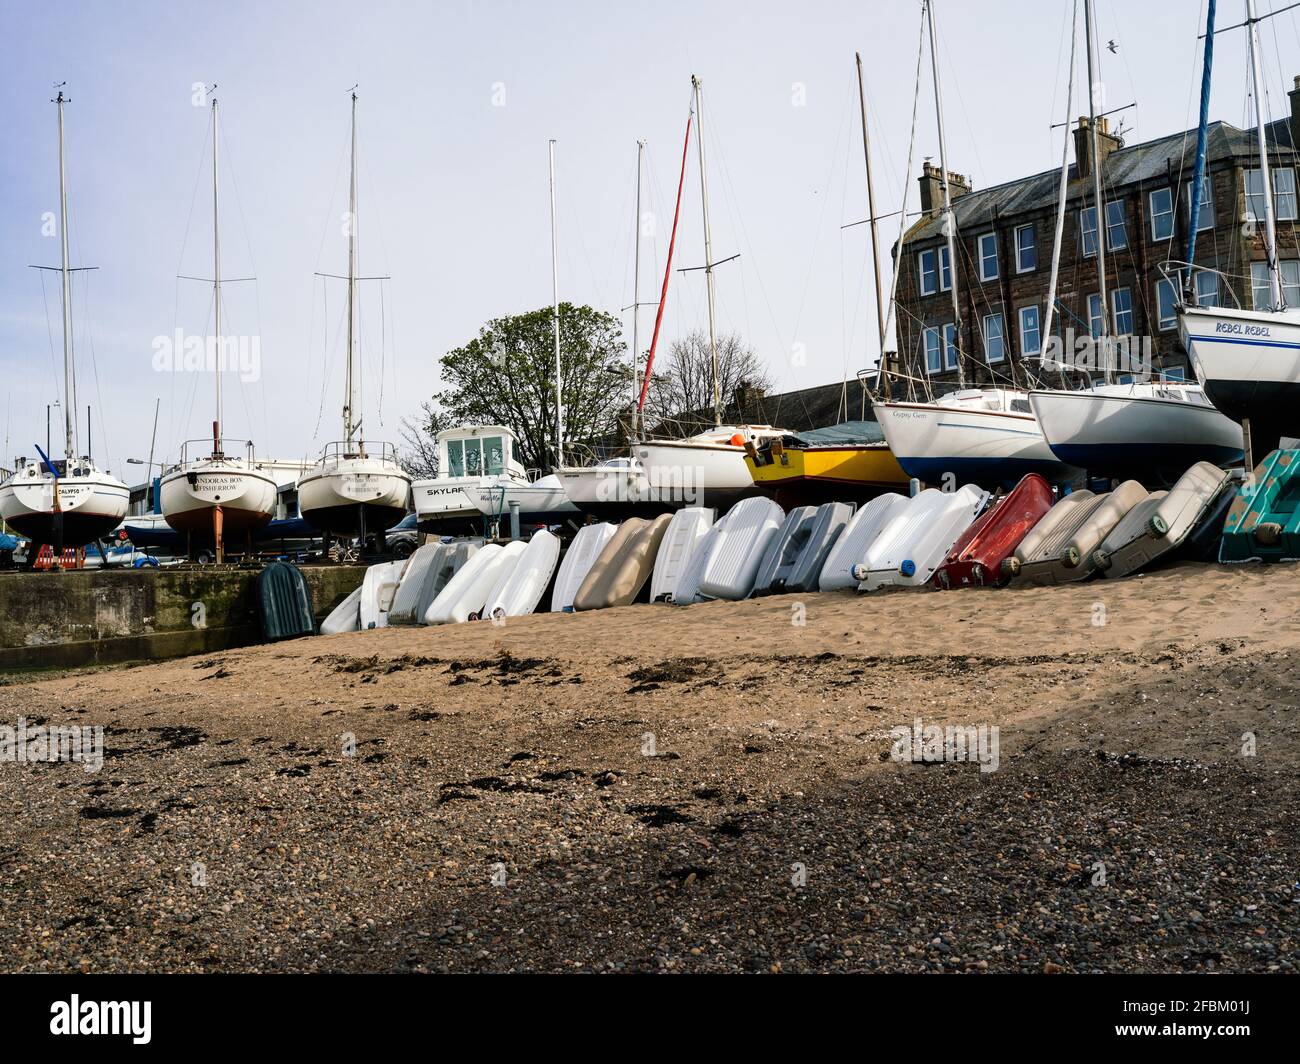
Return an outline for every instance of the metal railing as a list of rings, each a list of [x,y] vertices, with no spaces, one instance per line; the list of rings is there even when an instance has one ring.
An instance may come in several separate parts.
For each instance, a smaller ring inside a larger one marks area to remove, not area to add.
[[[202,461],[212,459],[239,458],[238,451],[243,450],[243,458],[249,466],[255,465],[255,448],[251,440],[225,438],[215,441],[210,437],[185,441],[181,446],[179,459],[176,463],[162,470],[163,475],[184,467],[192,461]],[[191,460],[191,450],[197,452]]]
[[[325,445],[321,452],[317,465],[326,468],[335,467],[347,461],[360,460],[377,461],[398,471],[403,471],[394,444],[382,442],[366,442],[354,441],[350,444],[346,441],[335,441]]]

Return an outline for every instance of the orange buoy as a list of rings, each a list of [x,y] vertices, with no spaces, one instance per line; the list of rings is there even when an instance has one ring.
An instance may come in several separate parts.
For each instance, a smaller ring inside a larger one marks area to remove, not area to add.
[[[741,434],[737,433],[730,438],[730,444],[734,446],[743,446],[745,442],[744,438]]]

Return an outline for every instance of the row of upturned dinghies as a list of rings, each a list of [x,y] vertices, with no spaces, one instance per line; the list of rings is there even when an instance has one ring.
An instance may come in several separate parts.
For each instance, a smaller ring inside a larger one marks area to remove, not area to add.
[[[778,593],[1044,584],[1126,576],[1169,556],[1221,562],[1300,559],[1300,450],[1278,450],[1246,477],[1200,461],[1167,490],[1149,492],[1134,480],[1104,492],[1077,490],[1061,496],[1038,474],[1027,474],[1012,491],[997,497],[971,484],[951,491],[928,488],[909,496],[885,493],[859,506],[837,501],[788,511],[766,497],[744,498],[719,518],[712,509],[689,507],[655,517],[584,525],[564,551],[559,536],[540,528],[529,540],[495,543],[470,538],[423,545],[407,560],[372,565],[360,586],[331,612],[319,629],[325,635],[392,625],[432,625],[529,615],[548,602],[551,612],[590,611],[646,600],[686,605],[711,599],[735,600]],[[310,633],[311,603],[300,573],[280,563],[265,570],[259,595],[268,639]]]

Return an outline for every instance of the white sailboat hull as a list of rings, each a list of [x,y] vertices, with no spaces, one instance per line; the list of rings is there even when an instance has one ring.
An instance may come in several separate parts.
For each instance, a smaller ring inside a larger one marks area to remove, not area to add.
[[[188,463],[163,475],[160,486],[160,504],[166,523],[177,531],[204,542],[214,540],[218,510],[223,539],[230,539],[266,525],[274,514],[278,485],[272,476],[238,458],[209,458]]]
[[[110,534],[125,517],[129,503],[129,489],[119,481],[91,466],[79,466],[88,471],[83,475],[62,477],[58,483],[58,515],[55,510],[55,479],[44,466],[29,465],[11,475],[0,487],[0,516],[14,531],[38,544],[61,544],[66,547],[80,547]]]
[[[318,463],[298,483],[299,505],[303,518],[319,530],[342,536],[358,535],[363,529],[367,534],[385,530],[400,522],[407,512],[411,489],[411,477],[389,460],[356,457]]]
[[[1227,307],[1205,308],[1188,306],[1179,309],[1179,331],[1205,393],[1214,406],[1233,421],[1250,420],[1253,447],[1257,457],[1276,447],[1280,436],[1300,437],[1300,309],[1277,312],[1248,311]]]

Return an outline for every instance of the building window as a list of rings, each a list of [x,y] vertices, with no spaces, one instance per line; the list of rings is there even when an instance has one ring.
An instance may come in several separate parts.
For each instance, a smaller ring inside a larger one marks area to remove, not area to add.
[[[1127,287],[1117,287],[1112,294],[1112,312],[1114,327],[1114,335],[1119,336],[1127,336],[1133,334],[1133,316],[1131,290]]]
[[[1295,220],[1297,216],[1297,201],[1295,171],[1289,167],[1272,171],[1274,194],[1274,205],[1277,220]],[[1246,208],[1248,217],[1253,220],[1264,220],[1266,210],[1262,172],[1258,169],[1246,169],[1245,174]]]
[[[995,233],[980,234],[977,240],[977,247],[981,282],[995,280],[999,277],[997,239]]]
[[[1215,222],[1212,181],[1207,178],[1202,184],[1201,199],[1198,215],[1197,232],[1213,229]],[[1186,182],[1187,200],[1187,210],[1190,216],[1193,187],[1193,182]]]
[[[1197,271],[1194,277],[1196,305],[1203,307],[1214,307],[1219,305],[1219,278],[1217,274],[1203,271]]]
[[[1023,273],[1036,269],[1036,247],[1034,226],[1030,224],[1015,228],[1015,241],[1017,260],[1017,272]]]
[[[1273,172],[1277,218],[1281,220],[1295,220],[1297,215],[1296,177],[1294,169],[1284,168]]]
[[[1026,357],[1041,354],[1041,342],[1039,308],[1035,305],[1019,308],[1019,320],[1022,356]]]
[[[1102,335],[1103,317],[1101,295],[1092,293],[1088,298],[1088,308],[1090,335],[1095,339]]]
[[[934,374],[942,371],[940,348],[940,332],[938,328],[931,327],[924,330],[924,334],[926,369],[927,374]]]
[[[1124,205],[1122,201],[1110,201],[1106,203],[1107,246],[1109,250],[1119,250],[1127,247],[1127,240]]]
[[[985,355],[987,362],[991,364],[1003,361],[1006,355],[1006,350],[1004,330],[1004,319],[1002,313],[997,313],[984,316],[983,320],[984,332]]]
[[[958,366],[957,329],[954,323],[948,323],[943,326],[943,332],[945,343],[945,368],[949,370],[955,370]]]
[[[923,296],[936,294],[939,290],[948,291],[951,286],[950,262],[947,247],[924,250],[918,254],[920,291]],[[939,276],[940,265],[942,270],[942,277]]]
[[[1167,188],[1152,190],[1149,195],[1152,241],[1157,242],[1173,239],[1174,231],[1174,214],[1171,189]]]
[[[1097,223],[1095,206],[1080,210],[1080,227],[1081,253],[1085,256],[1094,256],[1097,251]]]
[[[1289,307],[1295,307],[1300,306],[1300,260],[1284,260],[1280,263],[1284,302]]]
[[[1156,290],[1158,313],[1158,325],[1160,330],[1165,331],[1175,328],[1177,324],[1176,308],[1177,294],[1173,283],[1167,279],[1162,278],[1157,281]]]
[[[1257,311],[1270,310],[1272,301],[1271,282],[1267,262],[1252,262],[1251,268],[1252,308]]]

